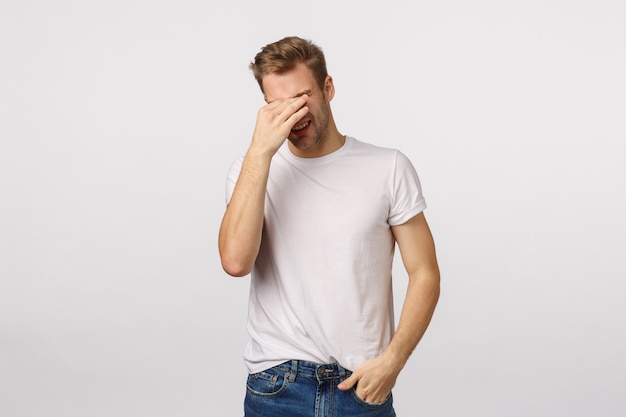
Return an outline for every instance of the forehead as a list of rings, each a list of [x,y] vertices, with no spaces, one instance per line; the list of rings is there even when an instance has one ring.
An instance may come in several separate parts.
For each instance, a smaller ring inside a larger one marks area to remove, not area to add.
[[[263,88],[266,100],[271,101],[293,97],[307,90],[313,90],[316,84],[314,77],[310,69],[303,64],[297,64],[296,68],[281,74],[268,74],[263,77]]]

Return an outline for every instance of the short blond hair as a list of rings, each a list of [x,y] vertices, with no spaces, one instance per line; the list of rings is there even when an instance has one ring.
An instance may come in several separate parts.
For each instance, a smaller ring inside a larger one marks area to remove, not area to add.
[[[263,93],[263,86],[262,81],[264,76],[270,74],[282,74],[295,68],[297,64],[301,63],[311,70],[319,88],[323,89],[324,83],[328,74],[324,55],[322,49],[311,41],[294,36],[290,36],[269,44],[262,48],[260,52],[256,55],[254,61],[249,66]]]

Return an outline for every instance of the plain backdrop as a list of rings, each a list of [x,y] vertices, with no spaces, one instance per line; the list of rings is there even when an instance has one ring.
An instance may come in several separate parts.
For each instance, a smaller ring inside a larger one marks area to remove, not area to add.
[[[432,324],[398,380],[394,395],[398,416],[622,416],[626,414],[626,293],[624,255],[626,232],[626,3],[620,0],[430,1],[270,1],[128,0],[86,1],[0,0],[0,417],[242,416],[246,371],[242,362],[249,278],[231,279],[221,269],[216,244],[224,203],[226,169],[246,150],[263,96],[246,66],[263,45],[292,34],[312,39],[324,49],[337,92],[332,107],[340,131],[370,143],[401,149],[416,165],[429,206],[426,213],[436,240],[442,276],[442,296]],[[406,280],[399,261],[394,265],[397,310],[401,306]]]

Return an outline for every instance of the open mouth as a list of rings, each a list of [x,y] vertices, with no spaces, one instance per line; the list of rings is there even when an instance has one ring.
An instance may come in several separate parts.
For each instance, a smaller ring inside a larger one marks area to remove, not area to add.
[[[310,120],[301,123],[295,126],[294,127],[291,132],[297,134],[301,134],[305,132],[310,125]]]

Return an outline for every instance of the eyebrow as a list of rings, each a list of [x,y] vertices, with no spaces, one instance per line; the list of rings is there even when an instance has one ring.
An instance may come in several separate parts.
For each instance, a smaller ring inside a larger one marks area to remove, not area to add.
[[[307,95],[311,95],[312,91],[313,90],[308,89],[301,92],[300,92],[291,98],[296,98],[306,94]]]
[[[312,91],[311,89],[307,89],[300,92],[289,98],[296,98],[300,97],[304,95],[309,95],[309,97],[312,93]],[[279,99],[275,99],[275,100],[268,101],[268,103],[271,103]]]

